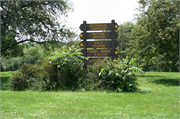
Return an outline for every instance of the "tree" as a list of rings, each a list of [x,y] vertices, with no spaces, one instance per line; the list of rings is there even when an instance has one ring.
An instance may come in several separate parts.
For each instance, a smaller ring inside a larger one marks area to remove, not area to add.
[[[129,47],[129,42],[133,40],[134,38],[135,40],[133,33],[132,33],[134,25],[133,23],[129,22],[125,22],[122,24],[120,24],[118,30],[117,28],[118,35],[119,35],[117,39],[118,43],[119,44],[117,48],[120,54],[120,58],[126,58],[127,54],[128,54],[127,50]]]
[[[68,12],[72,10],[72,4],[68,1],[63,0],[51,1],[32,1],[26,0],[28,1],[1,1],[1,51],[4,56],[6,54],[8,50],[12,50],[17,49],[14,47],[18,47],[18,45],[23,43],[26,42],[35,42],[41,44],[48,42],[52,43],[54,42],[61,41],[68,38],[69,37],[74,34],[74,33],[67,29],[65,25],[62,24],[65,17],[67,17],[68,13]],[[59,20],[60,17],[61,21],[57,21]]]
[[[143,58],[146,65],[153,65],[155,69],[157,69],[161,71],[178,71],[178,67],[176,64],[178,63],[179,55],[178,53],[179,45],[179,1],[172,1],[168,0],[164,1],[146,0],[139,0],[140,7],[139,9],[140,13],[137,17],[137,26],[135,30],[135,32],[139,53],[139,55]]]

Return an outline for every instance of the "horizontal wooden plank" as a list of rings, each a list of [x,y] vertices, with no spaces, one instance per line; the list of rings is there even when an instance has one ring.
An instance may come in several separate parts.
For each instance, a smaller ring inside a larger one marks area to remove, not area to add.
[[[113,32],[93,32],[89,33],[86,33],[86,38],[84,39],[112,39],[113,34],[115,39],[118,38],[118,33],[117,32],[111,33]],[[81,39],[85,38],[84,37],[84,33],[81,33],[80,36]]]
[[[113,47],[112,42],[113,41],[86,41],[86,48],[108,48],[117,47],[118,45],[118,41],[117,43],[116,39],[114,44],[115,44]],[[83,47],[84,47],[83,40],[81,43],[80,41],[80,46]]]
[[[85,60],[84,58],[84,60],[82,59],[81,61],[88,65],[92,65],[95,61],[100,60],[104,60],[104,58],[89,58],[89,60]]]
[[[86,53],[87,51],[87,56],[112,56],[112,49],[97,49],[95,50],[87,50]],[[117,55],[118,54],[118,50],[117,52],[116,48],[114,54]],[[81,50],[83,54],[85,54],[85,49],[84,49],[82,50]]]
[[[112,30],[112,25],[111,27],[112,23],[96,23],[94,24],[86,24],[86,31],[90,31],[99,30]],[[114,26],[113,26],[116,31],[118,29],[118,25],[116,22]],[[82,23],[79,28],[80,28],[81,31],[85,30],[84,29],[84,27]]]

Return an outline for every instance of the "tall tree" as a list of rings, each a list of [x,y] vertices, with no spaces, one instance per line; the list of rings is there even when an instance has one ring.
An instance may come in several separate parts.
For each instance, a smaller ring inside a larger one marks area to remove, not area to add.
[[[178,53],[179,45],[179,1],[174,1],[168,0],[164,1],[150,0],[139,0],[140,7],[139,9],[140,13],[137,18],[137,26],[135,30],[136,38],[138,43],[137,43],[140,53],[139,55],[143,58],[147,65],[149,64],[153,64],[159,67],[155,67],[157,68],[161,68],[163,72],[164,71],[178,71],[178,67],[176,64],[178,63],[179,55]]]
[[[54,42],[61,41],[73,35],[73,32],[66,28],[66,26],[62,24],[63,19],[68,16],[68,12],[72,10],[72,4],[68,1],[64,0],[50,1],[31,1],[27,0],[25,1],[1,1],[1,50],[2,54],[6,54],[8,50],[15,50],[19,43],[20,44],[28,41],[32,42],[41,43],[49,42],[53,43]]]
[[[119,52],[120,58],[126,58],[127,54],[128,56],[127,50],[129,47],[129,42],[135,39],[133,33],[132,33],[134,26],[134,24],[130,22],[125,22],[122,24],[120,24],[118,30],[117,28],[118,35],[119,35],[117,39],[118,43],[119,44],[117,48]],[[131,56],[130,57],[131,59]]]

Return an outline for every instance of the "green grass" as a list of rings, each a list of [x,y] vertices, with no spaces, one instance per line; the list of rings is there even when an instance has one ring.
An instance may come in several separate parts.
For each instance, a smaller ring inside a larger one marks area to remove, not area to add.
[[[5,90],[5,89],[7,86],[8,79],[11,75],[12,72],[8,71],[10,72],[0,72],[1,82],[1,90]]]
[[[139,89],[137,92],[133,93],[123,92],[119,93],[110,91],[95,91],[83,92],[59,91],[46,92],[30,91],[19,91],[1,90],[1,99],[0,97],[1,105],[1,118],[26,118],[30,119],[33,118],[49,118],[53,119],[66,118],[108,118],[127,118],[134,119],[141,118],[139,119],[155,118],[176,119],[180,118],[179,111],[180,113],[179,106],[179,96],[180,98],[179,91],[179,73],[157,72],[147,72],[145,76],[138,75]],[[10,76],[10,74],[6,72],[1,72],[1,78],[3,82],[1,86],[5,84],[8,76]]]

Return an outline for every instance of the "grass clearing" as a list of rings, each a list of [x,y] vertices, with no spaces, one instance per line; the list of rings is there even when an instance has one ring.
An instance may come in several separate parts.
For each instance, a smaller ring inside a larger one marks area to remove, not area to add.
[[[8,79],[11,75],[12,72],[10,71],[8,72],[0,72],[1,82],[1,90],[5,90],[5,89],[7,86]]]
[[[179,96],[179,80],[180,76],[179,73],[167,72],[147,72],[145,76],[138,75],[139,89],[138,91],[133,93],[123,92],[119,93],[110,91],[96,91],[82,92],[74,91],[76,92],[66,91],[51,91],[47,92],[27,91],[19,91],[1,90],[1,99],[0,97],[1,105],[1,118],[38,118],[36,119],[43,118],[98,118],[135,118],[133,119],[140,118],[160,118],[167,118],[180,119],[179,111],[180,113],[179,106]],[[7,80],[10,75],[10,72],[1,72],[1,87],[6,84]]]

